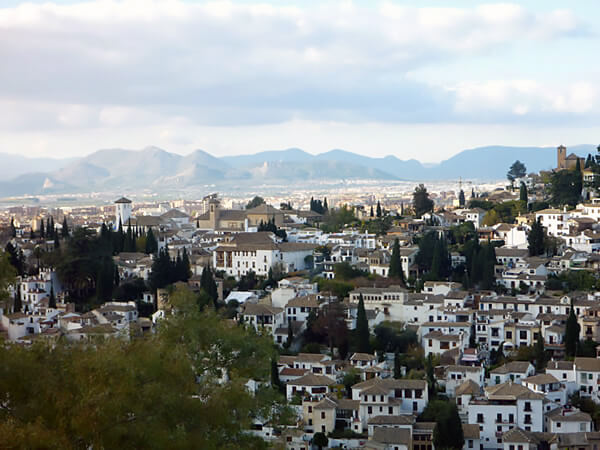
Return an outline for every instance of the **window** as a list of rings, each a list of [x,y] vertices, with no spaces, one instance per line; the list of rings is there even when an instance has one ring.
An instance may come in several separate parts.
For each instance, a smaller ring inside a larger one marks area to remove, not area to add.
[[[482,413],[478,413],[477,416],[477,423],[482,424],[484,423],[484,415]]]
[[[561,422],[557,422],[556,426],[558,427],[556,428],[561,428]]]
[[[499,413],[497,415],[496,421],[497,423],[501,423],[502,421],[502,415],[503,414]]]
[[[473,440],[469,439],[468,442],[468,448],[473,448]]]
[[[372,408],[370,405],[367,410],[368,414],[372,414]]]
[[[389,415],[393,415],[393,407],[388,407],[388,413]]]
[[[506,339],[512,339],[512,331],[506,331]]]
[[[325,419],[326,418],[326,414],[323,410],[321,413],[321,419]]]
[[[312,406],[308,406],[308,413],[312,413],[313,411],[313,410]]]

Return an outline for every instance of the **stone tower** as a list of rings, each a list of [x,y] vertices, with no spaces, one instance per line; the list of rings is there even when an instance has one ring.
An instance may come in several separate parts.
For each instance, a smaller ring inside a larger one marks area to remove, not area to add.
[[[123,227],[126,227],[131,216],[132,208],[132,201],[124,197],[122,197],[115,201],[115,222],[113,226],[116,231],[119,227],[119,223],[121,223]]]
[[[566,152],[567,148],[562,145],[560,145],[557,149],[557,169],[566,169]]]

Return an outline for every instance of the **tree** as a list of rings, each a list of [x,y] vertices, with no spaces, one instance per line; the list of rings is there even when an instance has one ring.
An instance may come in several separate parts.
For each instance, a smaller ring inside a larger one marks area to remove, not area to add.
[[[54,308],[55,310],[57,306],[53,286],[52,284],[51,287],[49,299],[49,303],[48,304],[49,308]]]
[[[278,368],[276,359],[275,358],[271,358],[271,385],[277,389],[281,389],[281,382],[279,376],[279,372]]]
[[[375,215],[373,205],[371,205],[370,210],[370,214],[368,215],[372,218],[376,216]]]
[[[265,200],[261,197],[260,196],[256,196],[246,204],[246,209],[250,209],[254,208],[263,204],[265,204]]]
[[[459,193],[459,205],[460,207],[464,207],[466,203],[465,200],[465,194],[463,190],[461,189]]]
[[[528,248],[530,256],[537,256],[543,254],[545,250],[545,232],[541,223],[540,218],[533,223],[533,224],[529,233],[528,238]]]
[[[40,219],[40,226],[39,230],[40,236],[41,238],[45,238],[45,231],[44,218]]]
[[[382,210],[381,206],[380,201],[377,201],[376,211],[376,215],[378,218],[382,217]]]
[[[154,235],[152,228],[149,228],[147,234],[146,233],[145,252],[147,254],[155,254],[158,250],[158,243]]]
[[[535,365],[537,373],[541,373],[545,367],[546,363],[546,356],[544,346],[544,340],[542,336],[541,329],[536,341],[535,348]]]
[[[429,194],[426,188],[423,184],[418,185],[413,192],[413,206],[415,213],[416,217],[421,217],[424,213],[432,211],[434,206],[434,202],[429,198]]]
[[[67,238],[69,235],[69,230],[66,216],[64,216],[62,226],[61,233],[63,238]]]
[[[566,355],[572,357],[576,355],[578,340],[579,342],[580,327],[574,309],[573,304],[573,300],[571,300],[570,310],[566,325],[565,334],[565,347]]]
[[[313,441],[313,445],[317,446],[320,450],[322,450],[323,447],[327,447],[328,445],[328,439],[326,435],[322,432],[318,432],[314,434]]]
[[[399,352],[395,352],[394,357],[394,372],[393,378],[398,379],[402,378],[402,367],[401,363],[400,354]]]
[[[112,258],[104,258],[100,265],[99,271],[96,282],[96,291],[97,297],[99,301],[109,301],[112,299],[112,295],[114,278],[114,267],[113,263]]]
[[[507,173],[507,178],[511,183],[511,187],[516,179],[524,177],[526,174],[526,169],[525,165],[518,160],[516,160],[510,167]]]
[[[16,229],[14,223],[14,217],[11,217],[10,226],[10,236],[14,238],[15,236],[16,238]]]
[[[209,295],[213,302],[213,304],[217,309],[218,305],[218,288],[213,276],[210,266],[203,267],[200,283],[200,287]]]
[[[360,294],[358,306],[357,310],[356,329],[357,341],[358,347],[358,351],[362,353],[370,353],[371,349],[370,346],[370,336],[368,320],[366,315],[366,311],[364,306],[364,302],[362,294]]]
[[[520,201],[521,201],[525,203],[526,206],[528,202],[528,192],[527,187],[524,182],[521,182],[520,187]]]
[[[14,293],[13,309],[14,313],[21,312],[22,308],[21,294],[20,289],[20,284],[16,283],[17,287]]]
[[[193,293],[178,289],[170,296],[174,312],[162,321],[159,331],[142,339],[118,340],[110,339],[93,341],[94,345],[58,342],[52,345],[38,343],[29,347],[0,345],[0,388],[3,406],[0,410],[0,448],[148,448],[225,448],[264,449],[264,441],[247,433],[254,417],[260,416],[277,425],[280,419],[273,411],[281,410],[283,400],[278,392],[268,387],[258,390],[254,396],[244,386],[251,378],[263,383],[269,379],[269,361],[273,354],[270,340],[240,327],[233,327],[210,311],[198,312]],[[223,374],[229,381],[221,384]]]
[[[388,274],[388,278],[397,278],[401,280],[402,284],[405,284],[404,273],[401,260],[399,240],[396,238],[393,245]]]
[[[464,445],[464,437],[462,425],[456,404],[452,402],[447,402],[446,407],[442,409],[436,420],[436,424],[433,435],[433,441],[435,448],[446,449],[461,450]]]
[[[580,199],[583,183],[581,173],[574,170],[560,170],[552,174],[550,180],[550,202],[553,206],[560,207],[567,205],[571,206],[575,206]]]

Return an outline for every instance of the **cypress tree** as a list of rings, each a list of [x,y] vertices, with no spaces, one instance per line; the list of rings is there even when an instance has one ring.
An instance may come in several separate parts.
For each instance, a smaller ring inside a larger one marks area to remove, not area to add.
[[[357,310],[356,329],[358,347],[358,351],[362,353],[370,353],[371,350],[370,345],[370,336],[368,320],[366,314],[363,297],[361,293],[360,296]]]
[[[294,336],[293,333],[293,329],[292,322],[291,318],[288,318],[288,332],[287,337],[286,346],[288,349],[291,345],[293,341]]]
[[[376,214],[378,218],[382,217],[382,211],[380,201],[377,202]]]
[[[521,201],[525,203],[526,206],[528,202],[528,192],[527,187],[524,182],[521,182],[520,187],[520,201]]]
[[[123,230],[123,226],[121,221],[119,218],[119,221],[117,233],[117,240],[116,253],[120,253],[123,252],[125,243],[125,236]]]
[[[394,355],[394,377],[395,379],[399,379],[402,377],[401,370],[400,354],[397,351]]]
[[[327,213],[328,211],[328,204],[327,199],[328,198],[324,197],[323,205],[324,213]]]
[[[456,450],[461,450],[464,445],[464,437],[462,425],[456,404],[449,401],[438,415],[435,428],[434,427],[433,442],[435,447],[440,448]]]
[[[191,271],[190,266],[190,262],[187,251],[184,247],[182,258],[182,264],[181,262],[182,268],[182,281],[186,281],[187,282],[189,280]]]
[[[41,238],[45,238],[45,231],[44,220],[43,217],[40,221],[40,230],[39,228],[40,236]]]
[[[49,299],[49,305],[48,303],[49,308],[54,308],[55,310],[57,306],[53,286],[52,284],[51,287]]]
[[[279,377],[279,373],[277,365],[277,363],[274,358],[271,358],[271,384],[274,388],[281,389],[281,382]]]
[[[113,282],[114,286],[117,287],[120,285],[120,277],[118,267],[119,266],[115,265],[114,277]]]
[[[544,240],[545,242],[545,235],[543,227],[539,219],[534,222],[529,233],[528,238],[528,248],[530,256],[535,256],[543,254],[545,249]]]
[[[371,204],[370,211],[370,217],[374,217],[375,216],[373,207]]]
[[[14,224],[14,217],[11,217],[10,228],[10,233],[12,238],[16,237],[16,228]]]
[[[389,278],[399,278],[402,282],[402,284],[405,284],[404,275],[401,259],[400,250],[399,240],[396,238],[393,245],[388,275]]]
[[[465,205],[465,195],[463,190],[461,189],[459,193],[459,205],[460,207],[464,207]]]
[[[574,309],[573,304],[573,300],[571,300],[570,310],[566,325],[565,334],[565,347],[566,355],[573,358],[576,354],[577,346],[579,339],[580,330],[580,326],[577,320]]]
[[[17,285],[14,296],[13,310],[15,313],[20,312],[21,312],[22,308],[21,294],[20,289],[20,284],[16,283]]]
[[[149,228],[146,237],[145,253],[148,254],[153,254],[157,252],[158,248],[158,244],[156,239],[152,230],[152,228]]]
[[[67,221],[66,216],[64,216],[63,221],[61,233],[63,238],[67,238],[69,235],[69,230]]]
[[[46,223],[46,236],[51,238],[53,234],[52,233],[50,218],[51,217],[48,217]]]
[[[541,328],[537,338],[535,346],[535,365],[537,373],[541,373],[545,367],[546,363],[546,357],[544,347],[544,340],[542,336]]]

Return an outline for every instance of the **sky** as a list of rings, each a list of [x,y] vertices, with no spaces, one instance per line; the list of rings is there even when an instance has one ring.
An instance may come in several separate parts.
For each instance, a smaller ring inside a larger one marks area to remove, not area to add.
[[[336,148],[376,157],[389,155],[426,162],[439,162],[466,148],[488,145],[550,146],[600,143],[600,38],[595,24],[600,20],[600,3],[596,0],[495,2],[447,0],[383,1],[323,1],[62,0],[38,1],[0,0],[0,152],[53,157],[83,156],[101,148],[141,148],[152,145],[184,155],[199,148],[219,156],[297,147],[314,154]]]

